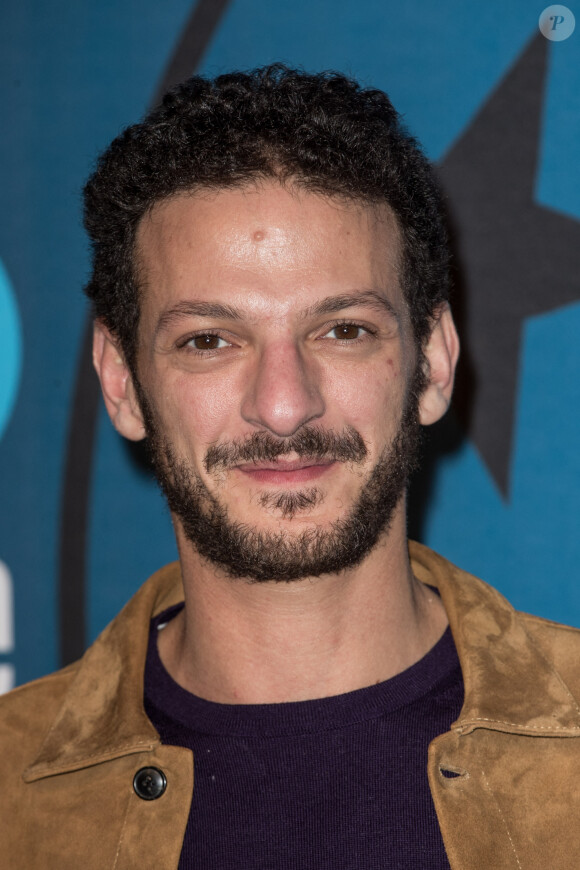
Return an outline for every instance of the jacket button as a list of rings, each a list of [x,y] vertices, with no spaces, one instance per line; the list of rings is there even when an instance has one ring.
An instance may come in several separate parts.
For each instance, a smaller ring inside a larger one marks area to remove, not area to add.
[[[141,799],[149,801],[154,800],[162,796],[166,789],[167,785],[167,781],[163,772],[157,768],[153,767],[145,767],[137,771],[134,777],[133,784],[134,791]]]

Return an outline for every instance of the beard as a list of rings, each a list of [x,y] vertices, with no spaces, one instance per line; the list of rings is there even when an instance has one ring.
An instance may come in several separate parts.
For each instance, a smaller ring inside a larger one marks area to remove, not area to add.
[[[265,531],[231,519],[225,506],[188,462],[176,455],[172,445],[163,435],[155,414],[140,386],[137,390],[148,438],[148,449],[155,476],[173,514],[179,519],[185,535],[201,557],[221,567],[228,576],[258,582],[291,581],[343,571],[361,563],[389,527],[396,507],[405,493],[409,476],[416,466],[420,440],[418,417],[418,388],[423,384],[420,377],[409,393],[399,428],[392,442],[383,452],[374,466],[349,512],[326,527],[314,526],[295,533],[287,530]],[[214,445],[208,449],[203,463],[207,472],[224,472],[238,463],[269,461],[294,452],[301,458],[318,461],[332,460],[352,464],[353,472],[368,454],[365,442],[354,428],[348,427],[340,433],[306,426],[292,437],[281,439],[263,431],[243,440]],[[288,519],[319,504],[325,496],[317,487],[262,494],[258,499],[262,507],[278,511],[283,518]]]

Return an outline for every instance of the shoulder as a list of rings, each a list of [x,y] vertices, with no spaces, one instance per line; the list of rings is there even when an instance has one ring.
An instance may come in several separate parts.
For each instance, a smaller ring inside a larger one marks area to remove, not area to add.
[[[454,565],[439,554],[416,542],[408,542],[413,573],[421,581],[438,588],[444,604],[459,653],[463,653],[463,662],[467,665],[479,651],[484,657],[486,650],[493,649],[496,660],[510,660],[513,667],[519,661],[523,677],[532,647],[537,653],[535,667],[545,667],[556,672],[575,694],[580,694],[580,670],[577,664],[580,658],[580,629],[561,624],[516,610],[501,593],[485,582]],[[480,656],[477,662],[483,667],[484,658]]]
[[[580,629],[555,622],[536,616],[518,611],[518,615],[522,621],[526,630],[539,648],[569,686],[580,692]]]
[[[36,756],[59,709],[78,668],[78,662],[66,668],[18,687],[0,697],[0,745],[5,763],[21,771]]]
[[[179,564],[173,563],[158,571],[144,583],[114,620],[110,623],[78,662],[54,673],[19,687],[0,697],[0,746],[11,767],[25,769],[37,756],[55,722],[61,727],[67,725],[63,718],[76,719],[76,738],[82,739],[83,735],[94,726],[96,719],[115,716],[117,699],[130,687],[139,693],[138,676],[144,664],[151,616],[184,599]]]

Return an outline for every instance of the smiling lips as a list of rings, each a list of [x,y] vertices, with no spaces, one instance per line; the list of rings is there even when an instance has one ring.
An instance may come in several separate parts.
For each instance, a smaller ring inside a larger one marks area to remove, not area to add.
[[[310,482],[320,477],[335,465],[335,460],[331,459],[326,460],[302,458],[291,460],[281,458],[275,461],[269,461],[236,465],[235,469],[248,476],[254,481],[261,483],[267,483],[286,486],[296,483]]]

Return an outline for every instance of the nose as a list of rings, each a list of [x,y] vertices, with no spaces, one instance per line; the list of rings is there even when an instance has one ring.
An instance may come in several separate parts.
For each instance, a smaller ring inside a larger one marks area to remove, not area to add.
[[[265,348],[256,362],[254,371],[245,393],[241,411],[244,420],[256,426],[262,427],[281,437],[291,436],[302,426],[324,415],[325,407],[318,380],[314,363],[305,361],[298,347],[288,341]]]

